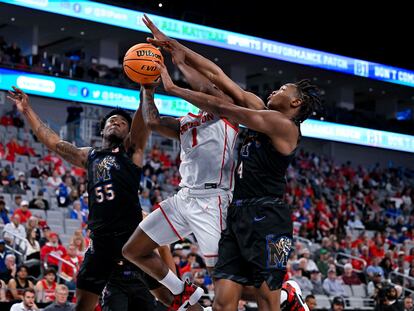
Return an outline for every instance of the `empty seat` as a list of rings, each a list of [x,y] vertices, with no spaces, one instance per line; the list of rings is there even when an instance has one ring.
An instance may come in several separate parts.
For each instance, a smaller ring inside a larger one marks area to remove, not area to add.
[[[44,210],[36,209],[30,209],[31,212],[33,216],[39,217],[40,218],[46,220],[46,212]]]
[[[352,285],[352,290],[354,298],[355,297],[366,297],[367,295],[366,288],[364,284],[360,284],[362,285]]]
[[[331,303],[328,297],[329,296],[323,295],[315,295],[315,297],[317,304],[318,309],[330,309],[331,307]]]
[[[346,297],[352,297],[353,295],[352,290],[350,285],[343,284],[343,287],[345,291],[346,295]]]
[[[348,299],[349,303],[349,306],[353,309],[362,309],[364,306],[364,302],[363,298],[359,297],[352,297]]]
[[[45,213],[47,214],[47,219],[62,219],[63,221],[63,215],[61,211],[59,210],[49,210]]]
[[[16,155],[15,160],[15,164],[18,163],[29,163],[29,157],[24,155]]]
[[[48,218],[47,221],[48,225],[51,226],[63,226],[63,221],[62,219],[54,218]]]
[[[57,225],[50,225],[48,226],[52,229],[51,230],[59,234],[59,236],[63,234],[64,234],[64,230],[63,226],[59,225],[61,226]]]

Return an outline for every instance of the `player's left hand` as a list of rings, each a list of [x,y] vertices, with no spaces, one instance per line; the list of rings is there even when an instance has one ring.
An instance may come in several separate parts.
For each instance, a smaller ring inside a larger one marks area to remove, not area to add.
[[[165,65],[165,64],[152,61],[160,72],[161,77],[165,91],[167,92],[171,92],[175,85],[171,78]]]

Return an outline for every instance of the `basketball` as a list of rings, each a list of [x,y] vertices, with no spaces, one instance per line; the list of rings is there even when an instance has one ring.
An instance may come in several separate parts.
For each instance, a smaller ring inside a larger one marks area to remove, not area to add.
[[[150,44],[146,43],[141,43],[133,46],[126,52],[123,62],[123,67],[126,74],[131,80],[140,84],[144,84],[153,83],[159,77],[160,73],[152,61],[163,62],[163,57],[160,51],[154,46]]]

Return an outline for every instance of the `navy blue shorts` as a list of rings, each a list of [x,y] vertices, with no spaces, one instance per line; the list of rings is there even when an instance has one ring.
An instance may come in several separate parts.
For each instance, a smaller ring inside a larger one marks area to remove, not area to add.
[[[259,288],[265,281],[271,290],[276,290],[281,288],[286,272],[286,266],[293,244],[293,226],[291,218],[291,209],[282,199],[271,197],[265,197],[256,199],[234,200],[228,209],[227,228],[222,234],[219,244],[219,257],[213,274],[216,279],[228,279],[243,285],[252,285]]]

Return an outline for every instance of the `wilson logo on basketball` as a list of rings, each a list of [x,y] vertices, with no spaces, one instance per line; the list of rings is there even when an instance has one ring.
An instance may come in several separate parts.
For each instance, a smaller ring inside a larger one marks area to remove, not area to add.
[[[153,57],[157,59],[161,60],[161,55],[153,53],[151,50],[137,50],[136,53],[138,57],[148,56],[149,57]]]

